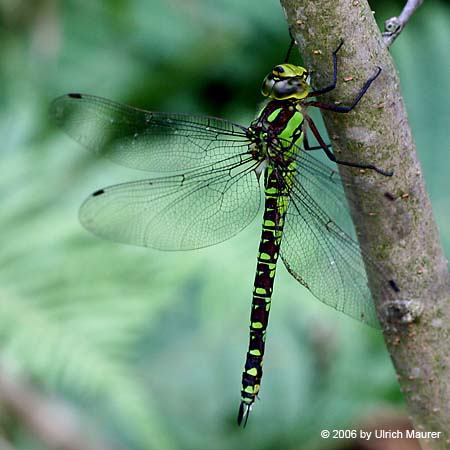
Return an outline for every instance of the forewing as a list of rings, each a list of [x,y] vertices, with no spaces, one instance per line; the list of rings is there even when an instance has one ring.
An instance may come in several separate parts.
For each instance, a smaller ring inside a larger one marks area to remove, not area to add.
[[[186,250],[204,247],[218,243],[232,237],[252,221],[259,209],[261,195],[258,180],[254,170],[257,164],[252,158],[238,160],[234,158],[227,162],[179,175],[126,183],[99,190],[86,199],[80,210],[80,221],[91,232],[104,238],[119,242],[165,250]]]
[[[322,302],[350,316],[377,328],[379,325],[371,292],[368,285],[367,269],[376,281],[389,290],[389,283],[377,265],[365,256],[365,265],[359,245],[355,239],[355,231],[339,174],[314,158],[308,153],[301,150],[297,158],[298,167],[296,181],[291,193],[291,198],[287,214],[281,250],[281,256],[288,270],[299,282],[303,284]]]
[[[158,173],[183,171],[210,164],[247,151],[250,143],[244,128],[225,120],[206,116],[174,114],[147,111],[120,104],[103,98],[84,94],[67,94],[56,99],[51,103],[50,114],[56,123],[70,136],[91,151],[124,166]]]

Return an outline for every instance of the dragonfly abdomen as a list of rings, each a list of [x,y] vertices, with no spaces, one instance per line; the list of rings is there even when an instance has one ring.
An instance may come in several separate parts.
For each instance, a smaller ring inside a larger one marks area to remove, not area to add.
[[[263,371],[262,368],[266,335],[277,262],[279,256],[285,215],[287,208],[288,189],[285,185],[281,185],[276,169],[268,167],[265,173],[265,205],[261,237],[257,259],[257,263],[250,319],[250,333],[249,346],[242,378],[241,403],[238,416],[238,422],[240,425],[244,419],[244,426],[252,406],[259,391]]]

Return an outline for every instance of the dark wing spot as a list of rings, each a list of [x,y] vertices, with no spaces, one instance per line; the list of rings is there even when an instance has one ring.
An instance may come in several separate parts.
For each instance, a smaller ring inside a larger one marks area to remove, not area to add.
[[[68,97],[77,99],[81,99],[82,97],[83,96],[79,93],[71,93],[67,94],[68,96]]]
[[[101,195],[105,193],[104,189],[101,189],[96,191],[91,195],[94,197]]]

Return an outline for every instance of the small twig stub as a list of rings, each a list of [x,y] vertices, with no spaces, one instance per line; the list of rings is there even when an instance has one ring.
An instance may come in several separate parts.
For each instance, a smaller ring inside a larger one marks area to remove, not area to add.
[[[394,41],[399,35],[410,18],[423,2],[423,0],[407,0],[407,1],[400,15],[396,16],[390,18],[385,21],[385,30],[383,33],[383,38],[385,43],[387,47],[391,46]]]

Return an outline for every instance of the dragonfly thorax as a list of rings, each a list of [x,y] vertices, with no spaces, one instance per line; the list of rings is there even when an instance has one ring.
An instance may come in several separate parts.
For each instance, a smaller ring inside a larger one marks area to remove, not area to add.
[[[307,97],[310,91],[310,87],[307,81],[309,73],[305,68],[291,64],[281,64],[274,67],[270,73],[265,78],[262,85],[261,91],[264,96],[277,100],[296,99],[303,99]]]
[[[254,158],[260,160],[267,159],[269,164],[274,163],[281,166],[289,165],[303,139],[303,122],[304,118],[301,107],[296,99],[288,99],[286,100],[272,100],[268,102],[251,125],[248,130],[250,138],[254,144],[251,149],[254,154]]]

